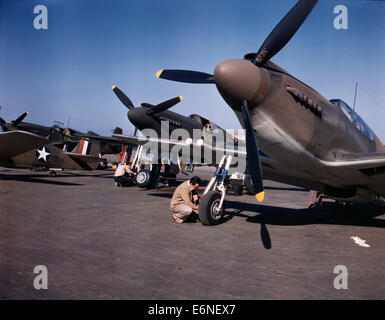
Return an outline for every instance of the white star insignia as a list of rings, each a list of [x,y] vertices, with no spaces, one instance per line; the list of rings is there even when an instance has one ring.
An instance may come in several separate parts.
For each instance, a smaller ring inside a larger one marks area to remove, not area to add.
[[[43,159],[44,162],[47,162],[47,157],[51,154],[47,152],[44,146],[42,149],[42,150],[37,149],[38,154],[39,152],[38,160]]]

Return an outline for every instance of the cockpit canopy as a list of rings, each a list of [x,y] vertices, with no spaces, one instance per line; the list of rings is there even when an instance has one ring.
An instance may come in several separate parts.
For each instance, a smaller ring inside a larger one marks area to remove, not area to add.
[[[217,130],[215,129],[219,129],[224,130],[214,123],[206,119],[201,116],[196,114],[191,114],[193,115],[188,116],[188,118],[193,119],[204,129],[211,132]]]
[[[374,135],[370,128],[368,126],[356,112],[352,109],[343,101],[339,99],[333,99],[329,101],[334,105],[340,108],[345,115],[347,117],[357,130],[358,130],[369,139],[369,140],[374,141]]]

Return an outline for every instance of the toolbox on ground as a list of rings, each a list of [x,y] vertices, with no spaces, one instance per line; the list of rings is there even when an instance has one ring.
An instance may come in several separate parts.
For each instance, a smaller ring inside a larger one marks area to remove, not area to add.
[[[227,188],[226,193],[229,195],[237,196],[241,196],[243,193],[243,180],[237,179],[232,179],[229,184]]]

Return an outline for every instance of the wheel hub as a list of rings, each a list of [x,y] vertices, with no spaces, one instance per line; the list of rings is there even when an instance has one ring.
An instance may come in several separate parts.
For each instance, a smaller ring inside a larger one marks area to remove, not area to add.
[[[220,217],[221,213],[221,208],[219,207],[220,201],[219,199],[218,199],[214,201],[211,206],[211,214],[213,218],[218,219]]]
[[[139,172],[137,176],[137,182],[140,183],[144,183],[146,179],[146,174],[142,172],[143,173]]]

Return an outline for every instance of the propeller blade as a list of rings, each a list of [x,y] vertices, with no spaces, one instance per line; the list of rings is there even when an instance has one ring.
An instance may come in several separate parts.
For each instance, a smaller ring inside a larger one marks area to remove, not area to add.
[[[121,102],[130,110],[135,108],[133,104],[129,98],[117,87],[116,86],[112,86],[112,89]]]
[[[28,114],[28,112],[24,112],[23,114],[19,116],[16,120],[12,121],[12,123],[15,127],[16,126],[25,119],[25,118]]]
[[[170,80],[179,82],[190,83],[207,84],[205,83],[213,84],[214,82],[214,76],[210,74],[205,73],[196,71],[182,70],[161,70],[156,73],[156,75],[158,78]]]
[[[258,51],[255,59],[254,64],[261,66],[269,60],[284,47],[301,26],[314,7],[318,0],[300,0],[286,15],[273,30],[265,40],[261,47]]]
[[[163,102],[153,107],[145,113],[147,113],[147,115],[151,115],[157,113],[167,110],[183,100],[183,97],[181,96],[174,98]]]
[[[258,149],[256,137],[252,126],[251,119],[248,108],[248,104],[247,101],[242,101],[242,109],[244,117],[244,122],[246,133],[246,146],[248,166],[250,173],[251,177],[251,181],[253,185],[257,200],[260,202],[262,202],[264,198],[264,192],[262,171],[260,159]]]

